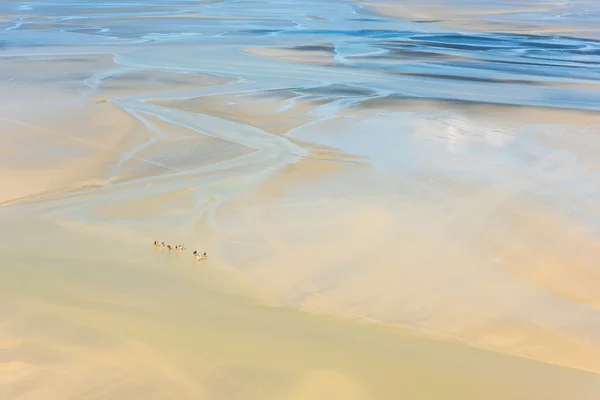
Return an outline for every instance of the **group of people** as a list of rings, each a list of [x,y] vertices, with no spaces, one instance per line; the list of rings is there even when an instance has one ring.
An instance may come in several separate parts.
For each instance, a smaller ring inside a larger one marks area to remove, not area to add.
[[[184,244],[173,246],[169,244],[165,244],[164,240],[160,242],[155,240],[154,243],[154,247],[165,247],[170,251],[174,250],[177,251],[183,251],[186,249]],[[202,255],[198,251],[194,251],[193,254],[197,261],[202,261],[207,259],[207,255],[205,251]]]
[[[174,249],[175,250],[181,251],[185,250],[185,246],[183,244],[181,245],[177,245],[173,246],[169,244],[165,244],[164,242],[154,241],[154,246],[157,247],[165,247],[170,251]]]

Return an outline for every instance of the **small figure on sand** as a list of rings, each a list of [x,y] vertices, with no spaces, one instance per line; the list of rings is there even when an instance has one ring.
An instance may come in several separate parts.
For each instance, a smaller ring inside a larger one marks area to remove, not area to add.
[[[156,240],[153,243],[154,247],[166,247],[169,252],[173,250],[177,252],[178,253],[183,251],[187,249],[186,248],[184,244],[180,244],[174,245],[167,244],[166,245],[164,241],[160,241]],[[196,259],[196,261],[204,261],[208,259],[206,251],[202,254],[197,251],[193,251],[193,255]]]

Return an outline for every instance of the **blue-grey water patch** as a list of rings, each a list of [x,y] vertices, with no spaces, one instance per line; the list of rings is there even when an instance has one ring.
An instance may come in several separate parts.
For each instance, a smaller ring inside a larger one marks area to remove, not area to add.
[[[200,2],[182,1],[175,4],[162,1],[143,1],[124,4],[77,1],[54,3],[35,1],[26,3],[4,2],[0,7],[3,16],[0,55],[34,54],[44,52],[60,53],[70,46],[106,46],[122,60],[141,57],[141,53],[133,51],[131,44],[142,49],[164,45],[198,45],[196,54],[168,52],[169,64],[188,64],[195,57],[200,61],[207,55],[214,56],[211,47],[309,46],[330,45],[336,54],[334,68],[346,71],[337,81],[355,85],[366,75],[373,79],[386,81],[390,91],[409,86],[408,91],[398,90],[403,94],[409,93],[420,98],[439,98],[496,103],[592,109],[599,109],[600,94],[581,87],[567,86],[574,83],[595,85],[599,79],[600,43],[594,40],[541,34],[535,35],[462,32],[438,28],[433,21],[406,21],[369,15],[368,9],[340,0],[328,2],[307,1],[297,2]],[[431,79],[445,87],[443,95],[409,87],[419,85]],[[543,83],[548,86],[525,98],[515,94],[529,85]],[[278,62],[263,62],[263,67],[277,69]],[[465,85],[465,78],[481,81],[476,86]],[[481,97],[479,93],[483,83],[491,95]],[[202,62],[193,62],[194,69],[202,73]],[[149,67],[154,67],[149,60],[137,60]],[[503,90],[508,80],[512,85],[509,91]]]

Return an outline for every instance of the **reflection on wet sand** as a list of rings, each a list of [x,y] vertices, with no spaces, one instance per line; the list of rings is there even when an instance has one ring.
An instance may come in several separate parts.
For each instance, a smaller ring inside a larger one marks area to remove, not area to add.
[[[0,180],[1,255],[0,288],[0,394],[11,399],[129,398],[284,399],[327,398],[594,399],[600,389],[600,304],[598,187],[598,60],[600,44],[586,35],[545,35],[544,7],[529,10],[541,26],[536,32],[484,33],[488,28],[459,31],[433,6],[418,18],[377,4],[384,16],[372,14],[369,2],[181,2],[176,6],[153,0],[138,4],[94,6],[76,2],[61,5],[9,2],[0,5],[0,94]],[[206,263],[152,247],[153,239],[165,238],[211,254]]]

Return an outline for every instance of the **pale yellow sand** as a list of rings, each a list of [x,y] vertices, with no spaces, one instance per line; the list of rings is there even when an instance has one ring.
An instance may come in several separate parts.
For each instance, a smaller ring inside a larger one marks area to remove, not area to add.
[[[301,46],[289,48],[283,47],[272,47],[250,48],[242,50],[246,53],[256,56],[297,63],[306,63],[316,65],[334,65],[334,52],[325,50],[334,47],[325,45],[319,43],[314,46]]]
[[[3,150],[0,154],[0,177],[4,184],[0,198],[0,202],[7,202],[21,198],[75,189],[87,186],[97,186],[106,183],[105,174],[114,163],[118,161],[121,143],[135,128],[135,122],[128,118],[127,114],[109,103],[80,107],[77,99],[64,99],[68,105],[63,109],[47,110],[50,103],[59,101],[61,93],[49,92],[47,98],[34,101],[42,112],[34,117],[14,116],[9,113],[0,116],[0,124],[3,128],[2,143]]]
[[[589,374],[417,337],[386,328],[360,324],[261,305],[264,300],[235,277],[219,271],[219,260],[197,265],[190,258],[153,250],[150,243],[138,245],[106,235],[92,223],[84,231],[27,218],[3,220],[3,229],[11,229],[14,234],[0,245],[5,261],[0,271],[0,309],[2,316],[0,342],[0,388],[7,399],[115,399],[141,397],[145,399],[327,399],[336,398],[359,399],[435,398],[464,399],[561,399],[565,398],[594,399],[600,389],[600,377]]]
[[[79,56],[36,57],[32,60],[19,57],[6,58],[0,66],[0,72],[9,76],[19,70],[18,78],[4,84],[11,95],[0,98],[0,128],[2,132],[0,139],[0,179],[3,183],[3,189],[0,193],[0,204],[34,196],[41,196],[88,187],[97,187],[105,184],[176,171],[181,167],[182,159],[161,160],[160,152],[174,153],[178,144],[186,148],[192,145],[209,150],[206,138],[192,132],[186,141],[181,141],[180,128],[152,120],[152,116],[144,116],[166,133],[161,136],[120,108],[106,101],[108,99],[169,90],[179,90],[225,83],[232,81],[201,74],[173,74],[160,71],[142,70],[130,72],[114,63],[110,55],[77,55]],[[250,150],[225,146],[220,148],[212,162],[229,157],[235,157]],[[126,153],[153,140],[158,142],[129,157]],[[120,170],[115,170],[114,165],[125,159]],[[102,80],[95,91],[97,73]],[[197,157],[194,162],[201,164]]]
[[[293,101],[299,94],[289,90],[263,93],[245,93],[230,95],[221,95],[188,99],[174,100],[157,100],[152,103],[194,112],[203,113],[257,127],[267,132],[275,134],[283,134],[294,128],[304,125],[317,119],[317,116],[308,113],[312,107],[324,103],[324,101]],[[286,99],[289,103],[285,103]]]
[[[479,1],[446,1],[436,0],[424,2],[416,0],[411,0],[399,2],[388,2],[374,0],[363,4],[380,14],[411,21],[430,21],[435,25],[450,28],[486,32],[499,32],[542,35],[547,34],[556,34],[568,36],[596,39],[600,36],[596,28],[591,24],[578,25],[571,22],[565,22],[559,18],[554,18],[552,24],[546,23],[542,24],[528,16],[521,16],[521,13],[545,14],[555,17],[571,11],[569,7],[571,2],[566,2],[550,0],[530,1],[483,2]],[[577,0],[576,4],[584,8],[587,0]],[[592,8],[596,5],[589,2],[588,8]]]
[[[600,345],[593,327],[600,300],[597,291],[600,279],[595,262],[600,256],[600,244],[580,221],[573,220],[542,198],[499,184],[482,185],[437,173],[398,176],[375,174],[367,164],[347,164],[343,170],[332,170],[329,163],[317,159],[302,161],[221,208],[219,218],[224,236],[222,252],[256,282],[277,293],[282,303],[313,310],[410,326],[430,333],[525,356],[600,372]],[[500,147],[514,140],[515,128],[562,121],[569,145],[555,143],[540,125],[536,131],[521,132],[554,150],[538,162],[539,168],[553,168],[557,174],[574,177],[596,171],[600,165],[593,155],[599,147],[588,128],[599,122],[597,115],[575,111],[531,110],[527,114],[517,107],[460,105],[440,106],[457,110],[468,118],[470,129],[449,137],[445,131],[461,120],[442,121],[425,119],[413,129],[416,136],[449,150],[445,156],[428,149],[427,163],[460,169],[461,155],[479,151],[480,147]],[[390,101],[386,109],[418,110],[429,116],[440,103]],[[588,200],[562,193],[565,204],[574,204],[598,212],[598,207]],[[515,174],[514,166],[498,161],[499,174]],[[560,155],[565,151],[577,155],[576,164],[566,163]],[[371,116],[370,108],[355,111],[363,121]],[[465,162],[464,169],[485,168],[474,160]],[[320,132],[339,130],[322,123]],[[376,135],[376,126],[363,128]],[[488,169],[496,164],[485,162]]]
[[[600,258],[600,250],[594,236],[544,197],[531,196],[507,185],[486,185],[431,173],[377,174],[366,156],[336,149],[335,144],[314,145],[297,129],[314,122],[323,138],[366,121],[365,130],[377,135],[385,130],[367,122],[387,120],[368,106],[321,120],[312,112],[326,101],[294,99],[297,93],[261,93],[151,102],[169,107],[203,113],[251,125],[310,151],[300,162],[264,174],[265,161],[209,171],[202,169],[255,154],[260,150],[208,135],[140,111],[137,119],[104,99],[221,83],[208,75],[168,80],[164,72],[129,72],[104,82],[97,93],[66,75],[78,72],[88,76],[116,67],[109,57],[92,56],[87,62],[60,61],[39,76],[35,69],[23,71],[33,82],[19,82],[13,89],[15,98],[3,102],[0,177],[3,183],[0,234],[0,394],[10,399],[249,399],[396,399],[400,398],[501,399],[595,399],[600,391],[599,376],[549,364],[558,364],[600,372],[600,352],[593,318],[600,302],[595,289],[600,281],[590,261]],[[481,168],[468,145],[500,147],[521,135],[579,156],[576,163],[564,162],[559,152],[543,153],[536,165],[569,177],[597,171],[596,144],[586,129],[598,123],[598,117],[588,113],[494,108],[382,99],[390,113],[422,113],[410,131],[421,156],[434,166]],[[472,345],[546,361],[542,363],[407,334],[400,326]],[[182,254],[152,248],[153,239],[186,244],[189,252]],[[567,122],[563,135],[570,135],[566,145],[537,125]],[[209,251],[209,262],[198,264],[191,257],[191,250]],[[295,309],[380,323],[368,324],[300,312]],[[520,175],[517,162],[497,164],[507,174]],[[461,117],[452,120],[431,118],[451,108]],[[593,211],[595,203],[577,196],[576,203]],[[10,105],[29,99],[31,108]],[[230,202],[222,203],[228,192],[234,193]],[[520,125],[529,125],[533,130],[518,131]],[[254,187],[254,173],[263,181]]]
[[[235,80],[210,75],[190,73],[174,74],[170,72],[155,70],[134,70],[119,73],[108,77],[104,83],[100,86],[100,90],[94,93],[92,99],[98,101],[111,98],[117,98],[148,93],[157,93],[165,91],[176,91],[198,87],[218,85],[224,85],[232,82]]]

